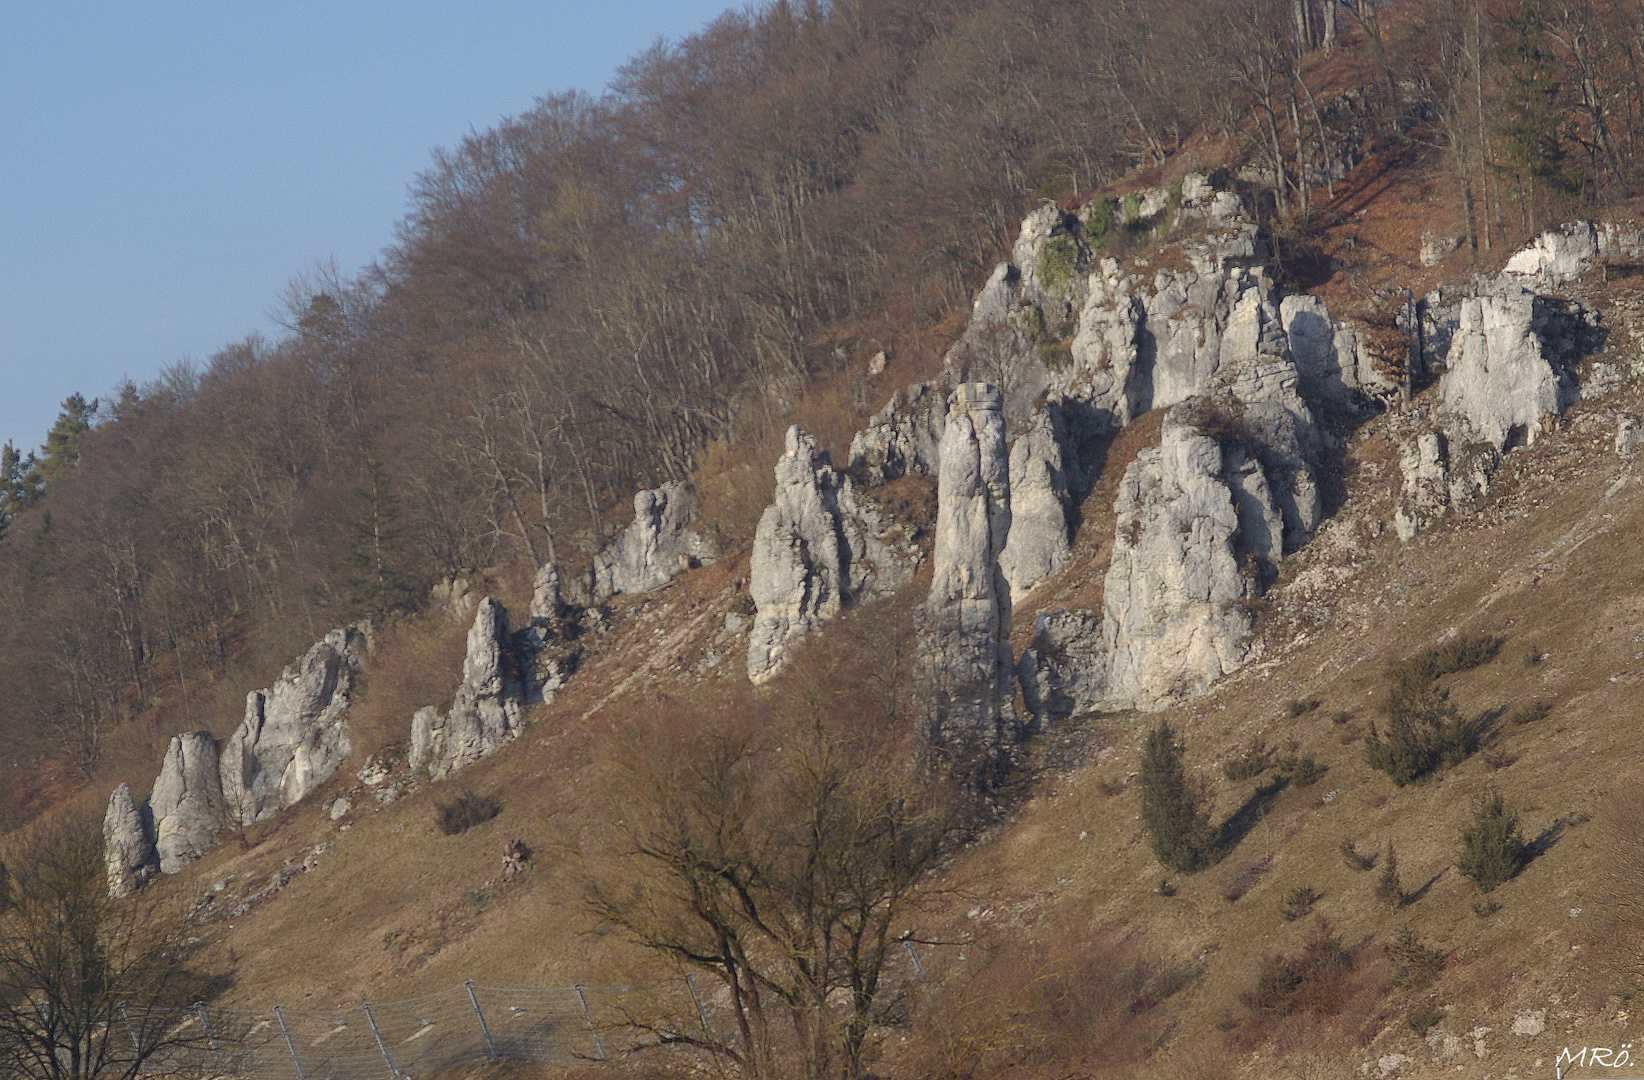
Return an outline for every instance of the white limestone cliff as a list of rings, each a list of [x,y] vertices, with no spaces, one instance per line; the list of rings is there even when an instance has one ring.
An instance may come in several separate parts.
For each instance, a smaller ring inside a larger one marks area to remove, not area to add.
[[[355,626],[330,631],[296,663],[286,668],[272,686],[248,693],[243,721],[222,749],[221,787],[229,819],[244,826],[260,821],[293,804],[331,776],[353,750],[352,738],[344,715],[365,647],[365,634]]]

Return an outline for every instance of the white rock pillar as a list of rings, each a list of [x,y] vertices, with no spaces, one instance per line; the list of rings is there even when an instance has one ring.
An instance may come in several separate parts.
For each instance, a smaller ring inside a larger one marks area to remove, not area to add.
[[[1011,528],[1010,479],[1000,390],[985,383],[959,385],[950,398],[948,418],[941,445],[938,478],[938,510],[930,594],[915,616],[934,705],[937,737],[948,743],[996,745],[1014,734],[1013,666],[1009,643],[1011,605],[1009,584],[998,563]]]

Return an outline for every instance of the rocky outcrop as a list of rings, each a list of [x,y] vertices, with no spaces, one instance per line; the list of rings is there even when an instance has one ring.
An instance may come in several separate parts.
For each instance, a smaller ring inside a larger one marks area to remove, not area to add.
[[[160,773],[146,802],[137,805],[126,784],[112,792],[104,823],[105,850],[111,895],[122,895],[147,882],[154,870],[173,874],[209,850],[227,825],[249,825],[293,804],[331,776],[353,750],[344,714],[355,675],[369,643],[363,627],[332,630],[267,688],[248,694],[245,717],[223,747],[206,731],[189,732],[171,739]]]
[[[1614,449],[1617,455],[1623,457],[1631,457],[1644,443],[1644,426],[1636,417],[1624,416],[1618,421],[1614,444]]]
[[[1341,411],[1359,411],[1361,396],[1388,397],[1399,391],[1399,382],[1390,376],[1389,365],[1372,344],[1372,337],[1361,325],[1334,319],[1321,298],[1303,295],[1284,297],[1279,308],[1303,394],[1309,399],[1328,404]],[[1404,358],[1399,358],[1398,366],[1402,367]]]
[[[528,624],[512,634],[511,638],[524,704],[551,702],[577,668],[582,650],[571,642],[577,622],[562,598],[557,568],[551,562],[539,568],[533,578]]]
[[[1019,271],[1018,294],[1020,303],[1038,305],[1042,319],[1053,326],[1074,315],[1073,305],[1092,254],[1081,237],[1082,225],[1078,218],[1063,211],[1055,204],[1047,203],[1029,214],[1022,222],[1012,253],[1012,264]]]
[[[302,799],[310,790],[330,777],[353,750],[353,743],[344,714],[365,647],[365,636],[359,628],[349,627],[330,631],[270,687],[248,693],[243,721],[222,749],[221,790],[230,820],[243,826],[262,820]]]
[[[592,572],[593,603],[600,603],[616,594],[645,592],[663,585],[681,570],[713,562],[717,558],[711,544],[689,528],[697,516],[688,487],[681,481],[670,481],[653,490],[641,490],[634,495],[635,521],[595,556]]]
[[[1240,570],[1241,518],[1259,511],[1271,523],[1274,508],[1260,509],[1261,485],[1255,482],[1249,458],[1239,450],[1226,451],[1221,441],[1195,429],[1184,405],[1165,418],[1161,446],[1142,452],[1126,471],[1115,506],[1118,517],[1114,551],[1104,590],[1103,645],[1107,660],[1106,702],[1109,707],[1157,708],[1203,693],[1214,681],[1246,662],[1252,616],[1246,602],[1259,593],[1255,575]]]
[[[798,640],[849,602],[863,602],[894,591],[906,581],[918,563],[918,551],[897,525],[887,523],[875,509],[857,497],[850,479],[832,468],[827,453],[818,450],[810,436],[794,425],[787,431],[785,452],[775,465],[775,501],[762,513],[750,558],[749,594],[757,607],[748,647],[748,675],[756,684],[769,680],[782,667]]]
[[[526,691],[515,673],[515,663],[506,610],[501,603],[489,596],[480,601],[467,640],[462,679],[449,710],[443,714],[436,708],[419,709],[413,718],[410,766],[414,773],[426,766],[430,777],[437,780],[480,759],[519,734]]]
[[[1530,285],[1553,288],[1573,280],[1604,260],[1635,260],[1644,254],[1644,234],[1634,227],[1614,223],[1596,224],[1580,220],[1542,233],[1530,245],[1511,255],[1504,268],[1504,277],[1513,278]]]
[[[1422,433],[1401,455],[1403,483],[1394,517],[1395,532],[1401,541],[1408,541],[1423,529],[1430,526],[1452,508],[1463,509],[1475,501],[1486,491],[1500,459],[1495,447],[1487,443],[1473,443],[1453,456],[1449,441],[1442,432]]]
[[[206,731],[194,731],[172,738],[161,771],[147,802],[154,826],[155,847],[161,873],[175,873],[213,848],[227,820],[220,771],[218,742]]]
[[[867,427],[854,435],[849,452],[849,468],[854,471],[860,470],[872,484],[879,485],[906,475],[933,475],[936,469],[942,433],[946,423],[947,393],[939,381],[912,384],[906,391],[896,391],[888,403],[870,419]]]
[[[1017,664],[1016,672],[1025,704],[1035,727],[1093,710],[1106,699],[1106,658],[1102,648],[1101,617],[1092,611],[1057,611],[1039,615],[1034,636]]]
[[[1027,430],[1014,442],[1009,456],[1010,531],[998,563],[1009,585],[1012,604],[1020,602],[1032,588],[1059,569],[1071,554],[1068,512],[1071,488],[1062,447],[1063,437],[1059,407],[1049,404],[1037,413]]]
[[[132,797],[129,785],[121,783],[111,795],[103,826],[108,889],[111,897],[123,897],[148,883],[159,870],[159,859],[155,848],[153,823],[146,804],[139,806]]]
[[[1504,449],[1515,443],[1533,442],[1542,429],[1544,418],[1557,415],[1579,395],[1556,334],[1544,341],[1555,315],[1530,290],[1509,284],[1497,284],[1479,295],[1464,298],[1460,304],[1457,329],[1449,348],[1439,390],[1444,409],[1471,437]]]
[[[532,595],[529,610],[531,627],[548,628],[564,617],[566,610],[562,599],[559,575],[556,565],[551,562],[539,567],[533,578]]]
[[[1262,288],[1264,280],[1244,268],[1259,259],[1253,228],[1192,245],[1192,269],[1157,271],[1150,281],[1122,273],[1117,261],[1105,258],[1091,277],[1075,334],[1069,345],[1071,363],[1050,376],[1050,391],[1059,398],[1079,404],[1090,428],[1112,430],[1123,426],[1142,413],[1205,392],[1223,357],[1222,337],[1245,292]]]
[[[1000,391],[990,385],[967,383],[954,390],[941,449],[932,583],[927,599],[914,614],[920,652],[936,707],[935,724],[939,737],[951,743],[996,745],[1014,733],[1013,664],[1009,643],[1011,605],[1009,584],[998,564],[1011,530],[1010,480]]]

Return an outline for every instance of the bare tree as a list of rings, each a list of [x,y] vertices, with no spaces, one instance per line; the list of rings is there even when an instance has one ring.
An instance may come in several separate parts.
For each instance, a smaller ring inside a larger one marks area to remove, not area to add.
[[[132,1078],[207,1040],[198,1026],[187,1021],[188,984],[179,956],[177,925],[163,917],[154,900],[139,898],[109,899],[100,832],[89,821],[61,820],[40,824],[5,851],[4,873],[0,873],[0,1074],[46,1080],[90,1080],[94,1078]]]
[[[813,651],[796,664],[780,706],[735,731],[705,730],[690,752],[657,756],[637,741],[630,746],[624,816],[604,850],[583,852],[587,908],[599,920],[676,970],[707,975],[729,1006],[728,1022],[709,1025],[691,1008],[634,1011],[628,1023],[652,1045],[697,1047],[745,1077],[855,1080],[866,1074],[872,1042],[897,994],[890,967],[917,914],[942,890],[933,870],[965,833],[971,806],[954,786],[932,773],[909,718],[862,706],[865,686]]]

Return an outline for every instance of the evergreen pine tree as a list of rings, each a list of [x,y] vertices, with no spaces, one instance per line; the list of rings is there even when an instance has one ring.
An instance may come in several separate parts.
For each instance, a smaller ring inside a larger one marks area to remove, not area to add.
[[[1502,52],[1505,114],[1511,118],[1501,130],[1506,159],[1520,178],[1559,195],[1575,194],[1581,187],[1581,176],[1570,164],[1559,133],[1560,112],[1559,99],[1561,89],[1547,43],[1541,5],[1534,0],[1520,0],[1505,18],[1508,41]]]
[[[380,615],[389,611],[411,607],[414,599],[412,586],[396,568],[399,533],[397,525],[398,516],[380,462],[369,457],[366,464],[367,485],[360,490],[359,497],[363,505],[362,514],[354,521],[349,549],[351,604],[359,614]]]
[[[33,452],[26,455],[20,454],[13,443],[7,442],[0,450],[0,536],[18,515],[39,497],[42,487],[42,478]]]
[[[1406,898],[1399,875],[1396,856],[1391,837],[1389,837],[1382,862],[1382,869],[1377,881],[1376,894],[1378,899],[1396,909],[1404,904]]]
[[[1161,721],[1148,738],[1141,766],[1142,816],[1152,836],[1153,849],[1161,864],[1184,873],[1194,873],[1208,865],[1214,853],[1214,838],[1209,823],[1205,794],[1201,788],[1188,782],[1182,763],[1183,748],[1166,721]]]
[[[76,464],[79,459],[85,435],[91,428],[99,404],[98,399],[87,400],[76,392],[63,402],[62,411],[50,431],[38,466],[41,480],[48,485]]]
[[[1481,892],[1488,892],[1516,875],[1528,860],[1529,850],[1520,833],[1516,815],[1510,811],[1500,793],[1492,790],[1482,796],[1476,806],[1473,823],[1462,832],[1463,849],[1456,864],[1459,871],[1474,881]]]

